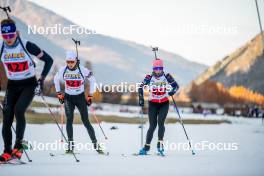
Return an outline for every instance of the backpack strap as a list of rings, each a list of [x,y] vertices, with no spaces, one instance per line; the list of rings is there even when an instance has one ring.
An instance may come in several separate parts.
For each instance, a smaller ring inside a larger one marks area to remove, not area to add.
[[[0,59],[1,59],[4,48],[4,42],[2,42],[2,44],[0,52]]]
[[[18,37],[19,43],[20,43],[23,49],[26,53],[30,59],[34,66],[35,68],[36,66],[36,65],[33,59],[32,59],[30,55],[26,49],[19,35]]]
[[[82,77],[85,82],[85,79],[82,73],[80,68],[79,63],[77,63],[78,65],[77,66]]]

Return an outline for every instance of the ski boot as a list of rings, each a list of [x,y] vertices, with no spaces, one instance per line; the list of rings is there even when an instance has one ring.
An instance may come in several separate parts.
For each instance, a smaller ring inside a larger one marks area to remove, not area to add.
[[[103,155],[105,154],[99,143],[95,142],[93,142],[93,146],[97,153]]]
[[[71,149],[67,149],[65,152],[65,154],[73,154],[75,152]]]
[[[138,155],[147,155],[149,150],[150,150],[150,145],[149,144],[145,144],[145,146],[140,150]]]
[[[14,149],[13,149],[11,154],[12,158],[16,158],[20,160],[22,156],[25,143],[24,145],[23,142],[24,141],[16,141],[15,146],[14,144]]]
[[[65,154],[73,154],[74,152],[74,141],[73,140],[69,140],[68,143],[68,147],[66,151],[65,150]]]
[[[14,148],[12,151],[11,155],[13,159],[14,158],[21,159],[23,153],[23,149]]]
[[[0,163],[4,163],[12,159],[11,152],[7,152],[3,151],[5,152],[0,156]]]
[[[160,156],[165,156],[164,151],[163,141],[158,141],[157,146],[157,155]]]
[[[164,149],[162,148],[157,148],[157,155],[160,156],[165,156],[164,151]]]

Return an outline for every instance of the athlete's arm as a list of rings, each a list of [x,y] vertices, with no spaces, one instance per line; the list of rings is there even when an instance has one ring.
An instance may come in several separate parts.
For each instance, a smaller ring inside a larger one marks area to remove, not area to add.
[[[92,72],[90,71],[87,77],[88,81],[89,79],[90,86],[89,91],[89,95],[92,96],[95,91],[95,87],[96,83],[95,77],[94,77]]]
[[[54,77],[54,81],[56,92],[61,92],[60,81],[61,79],[62,81],[63,74],[63,70],[65,69],[60,69],[56,74]]]
[[[139,103],[139,104],[142,108],[144,105],[144,93],[143,89],[145,85],[149,85],[151,79],[151,75],[146,75],[144,79],[140,85],[138,89]]]
[[[149,85],[151,79],[151,75],[146,75],[144,79],[140,85],[139,89],[138,90],[139,94],[139,98],[142,98],[143,96],[143,89],[145,85]]]
[[[96,87],[95,89],[96,81],[94,75],[93,77],[93,72],[86,68],[82,66],[80,66],[81,71],[84,77],[85,80],[86,78],[89,82],[90,88],[89,86],[89,91],[88,96],[92,96],[95,91]]]
[[[171,92],[172,92],[176,93],[179,88],[179,85],[178,84],[174,79],[171,74],[167,73],[165,76],[167,80],[171,86],[172,88]]]
[[[26,44],[26,50],[31,54],[35,56],[39,59],[45,62],[44,67],[42,71],[41,76],[45,78],[49,72],[52,66],[53,62],[53,60],[50,55],[45,52],[45,51],[40,49],[37,45],[33,43],[28,41]]]

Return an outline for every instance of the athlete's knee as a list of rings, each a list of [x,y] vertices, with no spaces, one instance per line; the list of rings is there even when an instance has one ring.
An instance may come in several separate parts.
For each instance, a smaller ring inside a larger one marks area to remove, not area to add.
[[[155,131],[155,130],[157,126],[156,122],[155,124],[150,125],[149,128],[150,131]]]
[[[7,109],[4,109],[3,112],[3,127],[6,123],[6,126],[8,124],[12,124],[13,120],[13,119],[12,115],[11,110]]]
[[[83,120],[83,125],[87,128],[93,128],[91,124],[88,120]]]
[[[11,118],[4,118],[3,121],[2,130],[5,130],[11,128],[12,122],[13,122]]]
[[[66,124],[66,126],[71,127],[73,124],[73,120],[71,119],[67,119]]]
[[[74,116],[73,112],[67,111],[65,111],[66,117],[66,123],[73,123],[73,120]]]
[[[12,109],[9,107],[4,105],[3,110],[3,114],[4,118],[7,117],[9,117],[11,115]]]
[[[18,106],[16,106],[15,109],[15,113],[16,117],[23,116],[24,116],[26,109],[22,107]]]

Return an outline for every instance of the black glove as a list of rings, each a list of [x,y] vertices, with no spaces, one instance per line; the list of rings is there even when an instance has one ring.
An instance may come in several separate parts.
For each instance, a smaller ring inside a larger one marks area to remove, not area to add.
[[[139,100],[139,106],[144,107],[144,92],[142,87],[141,86],[138,90]]]
[[[38,84],[35,90],[35,95],[39,95],[43,93],[43,89],[44,85],[43,87],[44,81],[45,80],[44,77],[40,77],[42,78],[39,78],[37,82]]]
[[[169,92],[168,93],[169,96],[173,96],[176,92],[177,91],[173,90]]]
[[[86,99],[86,103],[89,107],[92,103],[92,97],[94,96],[87,96]]]
[[[142,97],[143,98],[139,98],[139,106],[144,107],[144,98]]]

